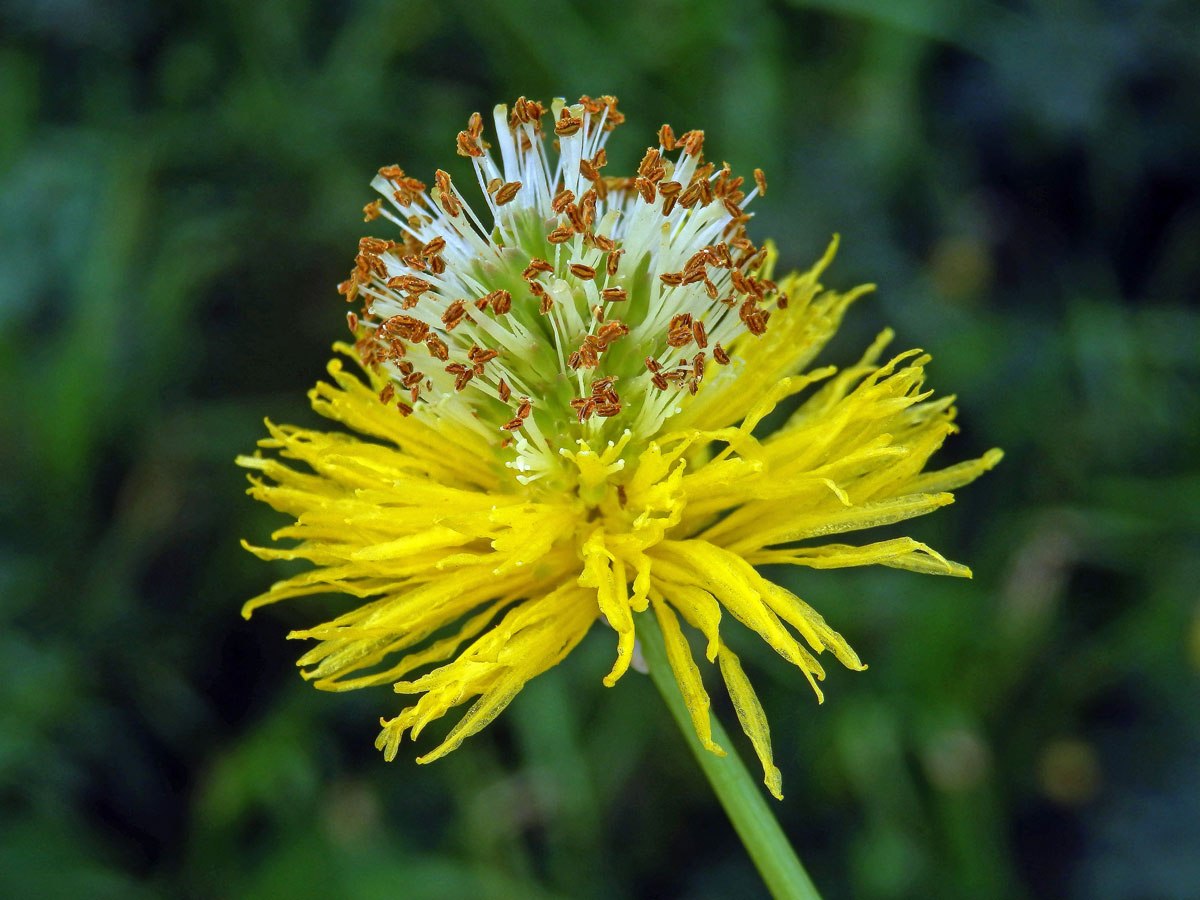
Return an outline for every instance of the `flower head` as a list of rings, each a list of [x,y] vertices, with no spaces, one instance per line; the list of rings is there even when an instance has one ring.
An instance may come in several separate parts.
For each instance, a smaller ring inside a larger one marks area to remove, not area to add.
[[[386,684],[414,700],[383,725],[377,744],[391,760],[406,730],[413,737],[452,708],[471,701],[468,711],[422,762],[439,758],[488,724],[529,680],[562,660],[600,617],[616,636],[616,659],[603,683],[611,686],[627,671],[635,651],[634,616],[652,607],[666,639],[668,657],[701,741],[713,752],[706,688],[679,620],[698,630],[718,667],[774,794],[780,790],[763,709],[723,635],[725,613],[755,632],[817,688],[826,649],[850,669],[864,668],[851,648],[809,605],[753,568],[768,562],[822,568],[878,564],[927,573],[966,576],[969,570],[910,538],[853,545],[812,540],[899,521],[948,505],[953,491],[997,463],[1000,453],[928,473],[925,462],[955,428],[952,401],[923,390],[925,355],[915,349],[881,362],[892,333],[885,331],[851,368],[808,368],[864,286],[841,294],[819,284],[837,243],[806,273],[774,277],[775,250],[749,240],[747,207],[767,189],[761,170],[749,182],[704,160],[700,130],[679,135],[664,125],[632,177],[606,175],[605,140],[622,119],[614,97],[575,103],[497,105],[490,148],[479,113],[457,137],[458,152],[473,163],[484,205],[475,210],[446,173],[438,170],[432,190],[394,165],[381,169],[373,185],[383,196],[364,209],[391,236],[362,238],[354,270],[339,289],[356,310],[348,315],[355,342],[338,348],[363,368],[360,379],[335,359],[310,396],[315,410],[358,434],[268,425],[267,451],[238,461],[252,471],[250,494],[296,519],[272,536],[282,547],[249,549],[265,559],[306,559],[315,567],[274,585],[243,611],[295,596],[334,592],[352,598],[336,619],[290,636],[317,641],[298,661],[317,688],[339,690]],[[774,411],[784,423],[768,434],[758,426]]]

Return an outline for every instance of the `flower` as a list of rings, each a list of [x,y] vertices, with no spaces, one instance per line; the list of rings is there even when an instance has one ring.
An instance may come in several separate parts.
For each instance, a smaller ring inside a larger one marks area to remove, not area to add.
[[[458,152],[472,162],[489,216],[479,216],[447,174],[439,170],[432,190],[394,165],[381,169],[372,185],[384,196],[365,207],[366,221],[387,220],[392,238],[363,237],[354,269],[339,290],[361,310],[347,316],[356,343],[337,348],[363,368],[360,379],[335,359],[310,396],[314,409],[358,434],[272,425],[259,453],[237,460],[252,471],[250,494],[296,520],[272,536],[282,547],[246,547],[264,559],[305,559],[315,567],[275,584],[245,605],[244,614],[280,599],[334,591],[352,599],[334,620],[289,635],[318,642],[298,661],[317,688],[336,691],[386,684],[416,699],[383,725],[376,745],[392,760],[406,730],[413,736],[454,707],[474,701],[440,745],[417,761],[437,760],[492,721],[528,681],[561,661],[599,618],[616,634],[616,660],[603,683],[614,685],[635,658],[635,615],[651,608],[664,634],[669,661],[702,743],[714,753],[707,694],[680,619],[701,633],[776,797],[781,789],[763,709],[721,630],[724,612],[753,630],[816,687],[825,674],[815,655],[827,650],[849,669],[865,668],[849,645],[806,603],[753,568],[768,563],[824,568],[879,564],[926,573],[969,576],[969,569],[906,537],[859,545],[798,543],[903,520],[949,504],[951,493],[997,463],[1001,452],[928,473],[925,462],[955,428],[952,399],[923,390],[925,355],[915,349],[879,363],[892,334],[885,330],[853,367],[806,369],[837,328],[846,308],[871,285],[840,294],[819,285],[838,240],[809,271],[772,280],[777,251],[747,238],[748,204],[767,190],[761,170],[750,183],[703,159],[703,132],[674,133],[664,125],[633,177],[606,177],[606,139],[623,118],[612,96],[572,104],[551,104],[554,156],[547,150],[543,105],[523,99],[494,109],[495,145],[489,149],[478,112],[457,139]],[[772,413],[783,423],[769,433],[758,426]]]

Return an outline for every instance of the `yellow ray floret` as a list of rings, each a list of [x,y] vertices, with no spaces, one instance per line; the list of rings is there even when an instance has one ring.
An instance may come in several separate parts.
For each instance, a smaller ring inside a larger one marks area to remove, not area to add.
[[[392,759],[405,730],[417,736],[427,723],[475,697],[465,717],[422,763],[441,757],[491,721],[528,680],[561,660],[601,614],[617,634],[618,656],[604,683],[613,684],[626,670],[634,652],[633,617],[652,597],[673,668],[701,740],[712,751],[708,696],[672,606],[706,638],[706,659],[717,662],[743,728],[763,762],[766,782],[774,794],[780,791],[763,712],[737,659],[720,638],[721,609],[760,635],[816,687],[826,674],[816,657],[827,649],[850,668],[863,668],[848,644],[800,599],[758,574],[753,565],[781,563],[819,568],[879,564],[933,574],[969,576],[970,570],[909,537],[864,544],[787,545],[799,539],[857,530],[922,514],[952,501],[949,493],[999,462],[999,451],[940,471],[922,472],[923,464],[950,429],[951,409],[911,397],[920,372],[894,363],[871,369],[803,405],[783,433],[739,443],[721,429],[661,439],[614,469],[614,460],[582,448],[565,454],[607,514],[598,519],[577,493],[549,494],[504,484],[485,454],[472,459],[456,452],[474,438],[448,427],[441,453],[421,421],[392,415],[369,386],[333,363],[329,369],[338,381],[313,393],[319,411],[377,440],[270,425],[261,446],[276,455],[242,457],[239,462],[253,471],[250,494],[296,519],[272,537],[286,546],[251,549],[263,558],[307,559],[318,567],[280,582],[246,604],[246,614],[267,603],[309,594],[341,593],[355,602],[332,621],[291,635],[318,642],[300,660],[306,678],[327,691],[390,684],[421,699],[384,725],[378,744]],[[720,439],[725,448],[705,461],[705,447]],[[803,414],[810,404],[822,407],[819,415]]]

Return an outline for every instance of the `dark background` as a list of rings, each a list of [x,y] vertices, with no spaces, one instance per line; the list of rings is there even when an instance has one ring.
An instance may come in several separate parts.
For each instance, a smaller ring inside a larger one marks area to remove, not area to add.
[[[876,280],[823,362],[849,363],[883,324],[933,353],[932,386],[960,395],[962,432],[941,454],[950,463],[1002,445],[1005,463],[908,533],[975,567],[974,582],[881,571],[800,572],[789,583],[852,642],[871,670],[831,672],[823,707],[789,667],[755,641],[736,642],[767,708],[787,799],[774,808],[826,897],[1192,898],[1200,894],[1200,391],[1200,8],[1189,2],[895,3],[852,0],[713,2],[349,2],[159,3],[148,0],[8,0],[0,12],[0,702],[0,894],[7,897],[759,898],[762,887],[648,680],[633,674],[606,691],[612,636],[597,628],[567,662],[530,685],[499,721],[442,763],[384,762],[372,747],[378,715],[399,709],[390,691],[323,695],[300,683],[285,630],[325,614],[322,601],[270,609],[245,624],[238,606],[282,573],[242,552],[238,537],[261,539],[281,520],[247,498],[233,460],[262,434],[261,417],[312,424],[303,396],[343,333],[345,305],[332,288],[350,267],[373,172],[392,161],[427,179],[439,165],[466,179],[453,139],[469,113],[503,99],[617,93],[630,120],[609,145],[613,171],[633,165],[661,123],[707,130],[709,155],[771,179],[751,233],[777,238],[785,266],[806,266],[838,230],[844,248],[826,282],[841,288]]]

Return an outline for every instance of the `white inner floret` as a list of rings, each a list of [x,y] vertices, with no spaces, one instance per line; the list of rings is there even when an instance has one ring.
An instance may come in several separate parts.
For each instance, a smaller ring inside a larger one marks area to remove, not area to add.
[[[762,334],[771,302],[787,303],[765,275],[765,253],[745,238],[746,206],[766,185],[759,170],[748,193],[729,170],[703,161],[701,131],[676,138],[666,125],[632,178],[604,177],[606,137],[622,119],[614,98],[583,99],[576,105],[552,104],[553,136],[543,134],[544,107],[521,98],[511,113],[503,104],[494,109],[495,148],[483,144],[483,119],[476,113],[458,137],[459,154],[471,158],[487,212],[478,215],[444,171],[430,189],[395,166],[383,168],[372,184],[384,197],[366,207],[367,218],[385,217],[400,230],[400,239],[363,238],[352,275],[340,288],[350,301],[362,300],[361,313],[349,316],[364,363],[385,370],[391,380],[380,399],[396,405],[399,414],[436,417],[494,439],[517,479],[527,483],[561,471],[560,452],[584,440],[593,446],[627,431],[638,444],[652,437],[704,384],[733,375],[726,346],[745,331]],[[556,159],[547,152],[546,138],[554,140]]]

